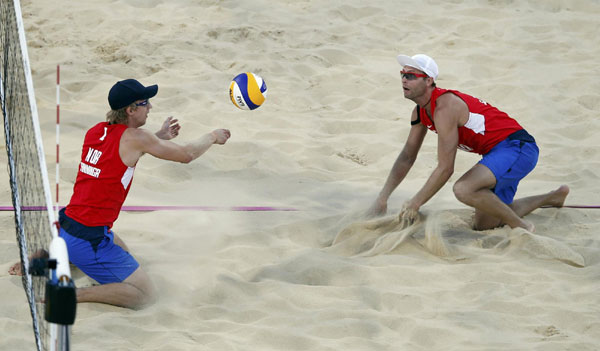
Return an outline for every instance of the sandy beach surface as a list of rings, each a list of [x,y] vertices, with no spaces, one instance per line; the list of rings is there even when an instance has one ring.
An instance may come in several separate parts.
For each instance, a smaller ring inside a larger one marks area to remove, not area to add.
[[[156,131],[167,116],[176,116],[183,127],[176,142],[184,143],[216,128],[230,128],[233,137],[189,165],[177,164],[145,156],[139,161],[126,205],[239,206],[291,207],[298,211],[189,211],[123,212],[112,229],[123,238],[160,291],[159,302],[139,312],[100,304],[79,304],[72,337],[75,350],[599,350],[600,341],[600,209],[539,209],[526,218],[536,225],[536,233],[506,227],[477,233],[471,229],[472,210],[455,200],[451,185],[480,158],[459,150],[455,171],[449,183],[421,209],[426,220],[404,229],[396,219],[400,206],[422,186],[436,164],[436,136],[429,132],[415,166],[390,199],[388,215],[367,222],[359,217],[373,202],[408,134],[412,102],[403,98],[396,55],[424,53],[436,59],[440,69],[438,85],[480,97],[514,117],[536,138],[541,151],[537,168],[521,183],[517,196],[527,196],[570,185],[569,205],[600,205],[600,98],[599,61],[600,3],[595,0],[460,0],[446,1],[272,0],[183,0],[41,1],[21,0],[50,181],[54,185],[56,65],[61,65],[61,205],[69,201],[86,129],[105,118],[108,90],[118,80],[129,78],[160,86],[146,128]],[[0,212],[0,350],[31,350],[35,348],[29,310],[20,279],[6,273],[18,257],[12,212]],[[229,101],[228,88],[232,77],[248,70],[264,77],[269,90],[265,104],[255,111],[240,111]],[[3,206],[12,205],[6,171],[0,175]],[[78,287],[94,283],[73,267]],[[6,170],[7,156],[3,142],[0,163]]]

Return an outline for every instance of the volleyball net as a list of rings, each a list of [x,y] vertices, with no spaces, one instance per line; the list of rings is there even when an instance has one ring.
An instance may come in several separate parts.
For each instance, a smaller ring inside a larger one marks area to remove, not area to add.
[[[75,288],[71,280],[66,245],[58,236],[52,204],[31,73],[19,0],[1,0],[0,5],[0,92],[8,165],[9,179],[12,195],[16,233],[22,266],[22,282],[30,306],[36,343],[38,350],[68,350],[69,325],[73,323],[75,315]]]

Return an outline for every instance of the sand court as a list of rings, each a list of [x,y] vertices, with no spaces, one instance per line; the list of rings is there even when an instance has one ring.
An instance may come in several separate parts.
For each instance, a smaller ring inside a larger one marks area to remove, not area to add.
[[[541,152],[537,168],[521,182],[517,197],[546,192],[566,183],[572,189],[566,204],[600,205],[599,103],[600,99],[598,19],[600,6],[596,1],[496,1],[470,0],[446,2],[398,1],[248,1],[132,0],[59,2],[21,1],[51,186],[54,180],[56,64],[61,64],[61,204],[66,204],[72,192],[85,131],[105,117],[108,91],[117,80],[135,78],[146,85],[160,85],[146,127],[155,132],[169,114],[179,119],[182,128],[175,142],[184,143],[216,128],[230,128],[232,139],[188,165],[176,164],[144,156],[137,165],[127,205],[292,207],[299,211],[167,211],[122,213],[112,229],[121,236],[159,289],[159,302],[139,312],[98,304],[79,304],[72,337],[74,349],[99,350],[597,350],[600,346],[600,209],[539,209],[526,218],[535,224],[536,233],[506,227],[479,232],[471,230],[471,210],[455,200],[451,185],[480,158],[459,150],[453,177],[422,209],[422,221],[404,227],[396,216],[403,202],[422,186],[436,165],[437,138],[429,132],[413,169],[391,198],[387,216],[366,221],[360,214],[372,204],[407,137],[412,102],[403,98],[397,54],[427,53],[440,67],[438,86],[480,97],[512,116],[536,138]],[[35,349],[29,309],[20,279],[5,272],[19,258],[11,212],[0,212],[0,294],[4,299],[0,313],[0,350]],[[228,98],[230,79],[247,70],[264,77],[269,92],[263,105],[255,111],[239,111]],[[7,172],[0,172],[2,205],[11,205]],[[77,286],[95,283],[74,268]],[[8,165],[3,150],[0,165]]]

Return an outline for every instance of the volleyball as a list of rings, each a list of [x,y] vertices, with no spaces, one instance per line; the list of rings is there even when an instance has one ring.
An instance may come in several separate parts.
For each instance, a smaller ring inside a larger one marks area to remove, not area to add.
[[[253,110],[261,106],[265,100],[267,92],[266,82],[258,75],[250,72],[246,72],[238,75],[231,82],[229,90],[231,102],[237,107],[243,110]]]

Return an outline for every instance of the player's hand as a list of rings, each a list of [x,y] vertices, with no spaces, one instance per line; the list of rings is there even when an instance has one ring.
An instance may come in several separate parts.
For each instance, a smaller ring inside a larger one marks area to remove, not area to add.
[[[177,119],[175,119],[171,116],[168,116],[158,132],[154,134],[159,138],[165,140],[170,140],[178,136],[180,128],[181,128],[179,124]]]
[[[226,143],[226,141],[230,138],[231,134],[229,130],[227,129],[217,129],[213,131],[212,130],[212,134],[215,138],[215,142],[214,143],[222,145]]]
[[[381,216],[386,214],[387,210],[387,201],[383,200],[378,197],[365,214],[366,218],[371,218]]]
[[[404,202],[404,204],[399,214],[399,220],[403,228],[411,225],[415,223],[420,219],[419,207],[415,205],[410,201]]]

